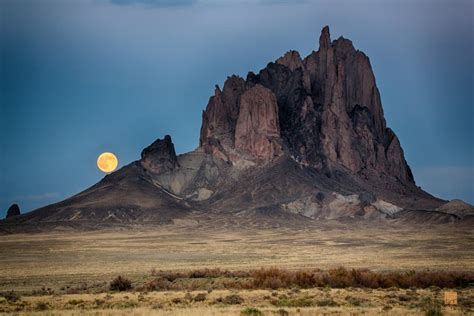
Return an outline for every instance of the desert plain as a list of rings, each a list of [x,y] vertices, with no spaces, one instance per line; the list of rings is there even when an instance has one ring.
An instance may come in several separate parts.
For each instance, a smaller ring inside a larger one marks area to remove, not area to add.
[[[343,267],[347,269],[369,269],[374,272],[441,271],[473,273],[474,263],[474,231],[467,226],[452,224],[411,226],[399,223],[353,222],[328,222],[300,227],[240,221],[178,221],[173,225],[144,225],[95,230],[57,229],[48,232],[0,235],[0,290],[5,298],[0,298],[0,311],[5,313],[28,314],[50,314],[199,315],[311,315],[379,315],[423,315],[430,312],[431,305],[445,315],[473,314],[474,288],[472,283],[462,288],[446,289],[434,286],[423,288],[372,288],[356,287],[332,288],[328,286],[302,288],[296,287],[246,288],[243,284],[251,279],[251,272],[263,268],[290,271],[319,269],[323,271]],[[185,273],[204,269],[223,271],[222,276],[200,275],[168,281],[167,286],[150,287],[149,283],[167,273]],[[110,290],[110,282],[119,275],[131,281],[131,287],[123,291]],[[444,307],[443,296],[445,291],[457,291],[459,304]],[[225,300],[233,295],[240,297],[237,302]],[[239,280],[239,271],[243,271],[242,277],[243,283]]]

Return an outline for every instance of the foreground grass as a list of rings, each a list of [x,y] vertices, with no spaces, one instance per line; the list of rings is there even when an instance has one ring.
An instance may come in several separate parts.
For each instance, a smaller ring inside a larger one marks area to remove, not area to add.
[[[381,313],[393,315],[428,315],[433,316],[468,313],[474,313],[474,273],[464,272],[424,271],[390,272],[376,272],[365,269],[346,269],[341,267],[324,271],[317,269],[296,271],[274,268],[263,268],[256,270],[231,271],[218,269],[204,269],[185,271],[162,271],[152,270],[149,274],[133,280],[120,275],[107,283],[71,285],[57,289],[45,287],[28,292],[5,291],[0,294],[0,312],[7,313],[74,314],[78,312],[85,314],[172,315],[313,315],[329,313],[355,315],[377,315]],[[458,292],[458,305],[453,307],[442,306],[443,295],[446,290]]]
[[[93,294],[80,294],[24,296],[15,302],[0,300],[0,308],[3,313],[33,314],[62,315],[90,314],[101,315],[239,315],[315,315],[328,313],[342,315],[378,315],[382,314],[399,315],[425,315],[431,310],[436,310],[445,315],[456,315],[473,313],[474,290],[470,288],[458,290],[460,305],[453,307],[444,307],[441,302],[443,293],[441,289],[404,290],[400,289],[360,289],[356,288],[342,289],[315,288],[302,290],[294,289],[266,290],[217,290],[209,292],[195,291],[190,292],[180,291],[150,292],[128,292]]]

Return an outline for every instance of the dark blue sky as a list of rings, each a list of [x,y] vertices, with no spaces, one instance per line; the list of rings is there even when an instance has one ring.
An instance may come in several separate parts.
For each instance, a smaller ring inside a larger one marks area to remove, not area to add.
[[[423,1],[301,1],[133,0],[87,0],[81,1],[39,0],[0,0],[1,75],[0,144],[0,217],[11,203],[16,202],[26,211],[63,199],[88,187],[104,177],[95,166],[97,155],[105,150],[116,153],[122,166],[138,158],[142,149],[158,137],[171,133],[178,153],[184,153],[197,147],[202,111],[216,84],[221,85],[229,74],[245,76],[248,71],[257,71],[289,50],[296,49],[304,56],[317,49],[320,30],[326,24],[330,26],[333,39],[343,35],[369,56],[377,79],[388,124],[398,134],[417,183],[428,191],[445,199],[461,198],[474,204],[473,106],[473,2],[469,0]]]

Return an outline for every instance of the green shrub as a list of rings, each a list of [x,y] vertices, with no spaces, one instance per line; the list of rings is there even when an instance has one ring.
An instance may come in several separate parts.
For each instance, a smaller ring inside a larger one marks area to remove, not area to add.
[[[283,298],[277,301],[272,302],[277,306],[284,307],[309,307],[314,306],[314,303],[312,299],[308,297],[300,297],[302,298],[297,298],[293,299]]]

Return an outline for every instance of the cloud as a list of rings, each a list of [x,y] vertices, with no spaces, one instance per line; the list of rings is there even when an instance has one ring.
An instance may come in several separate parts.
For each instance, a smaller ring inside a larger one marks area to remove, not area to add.
[[[113,4],[120,5],[142,5],[150,7],[163,7],[182,6],[186,6],[195,4],[197,0],[111,0],[109,1]]]
[[[224,1],[220,0],[110,0],[110,3],[117,5],[142,5],[146,7],[155,7],[153,8],[161,7],[184,6],[189,6],[197,4],[202,5],[214,5],[218,6],[227,5],[249,5],[253,4],[262,5],[294,4],[307,2],[307,0],[228,0]]]

